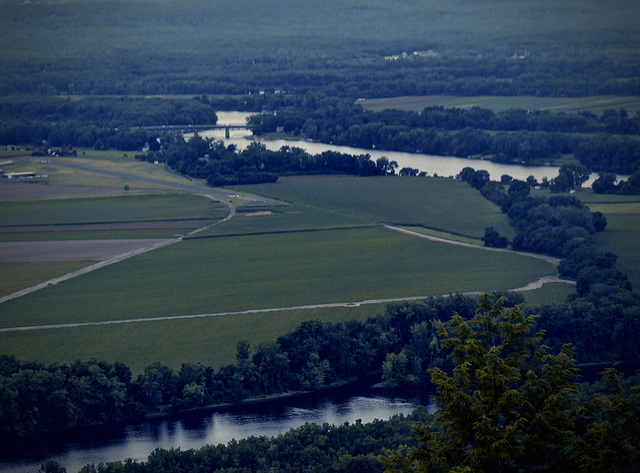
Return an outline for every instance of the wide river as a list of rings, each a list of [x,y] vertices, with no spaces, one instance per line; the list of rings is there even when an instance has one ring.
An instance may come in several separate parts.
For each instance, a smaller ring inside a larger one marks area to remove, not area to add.
[[[405,167],[417,169],[426,172],[429,176],[454,177],[465,167],[470,167],[476,170],[484,170],[488,171],[492,180],[499,181],[501,176],[506,174],[516,179],[525,180],[532,175],[539,183],[545,178],[550,180],[558,176],[559,166],[529,166],[513,164],[503,164],[481,159],[471,159],[402,152],[358,148],[305,141],[287,140],[280,139],[272,140],[265,140],[253,137],[248,129],[242,130],[230,130],[230,138],[225,138],[225,130],[210,130],[199,132],[200,136],[222,141],[227,145],[233,144],[239,149],[243,149],[257,139],[270,150],[276,151],[285,146],[300,148],[311,154],[319,154],[328,150],[354,155],[369,154],[374,160],[383,156],[398,163],[398,171]],[[217,112],[219,125],[228,125],[241,126],[246,124],[246,118],[255,113],[239,112]],[[589,187],[598,176],[594,172],[583,187]],[[629,176],[620,175],[617,180],[626,180]],[[189,138],[192,134],[185,134],[185,138]]]
[[[207,444],[226,444],[232,439],[240,439],[252,436],[274,436],[300,426],[307,422],[341,425],[346,422],[353,423],[359,419],[366,423],[378,419],[385,420],[396,414],[409,414],[420,404],[433,409],[428,393],[418,389],[406,390],[388,389],[367,385],[345,387],[306,395],[209,411],[184,414],[179,416],[111,425],[85,427],[61,434],[40,434],[24,440],[0,445],[0,471],[7,473],[35,473],[46,460],[56,460],[66,468],[68,473],[77,473],[84,465],[129,458],[145,462],[150,452],[159,447],[165,448],[196,449]]]
[[[269,150],[279,150],[282,146],[298,147],[311,154],[319,154],[325,151],[330,150],[354,155],[369,154],[374,160],[383,156],[398,163],[398,170],[406,167],[413,168],[426,172],[431,176],[436,175],[443,177],[453,177],[465,167],[488,171],[492,180],[499,180],[502,175],[506,174],[521,180],[525,180],[530,176],[534,176],[540,183],[544,177],[550,180],[558,175],[559,166],[528,166],[496,163],[486,160],[449,157],[413,153],[357,148],[305,141],[278,140],[261,140]],[[240,149],[244,149],[255,139],[248,130],[230,130],[230,137],[226,139],[224,130],[209,130],[198,133],[203,137],[224,141],[226,145],[233,144]],[[254,113],[236,112],[217,112],[219,125],[245,125],[247,117]],[[191,135],[185,135],[186,139]]]

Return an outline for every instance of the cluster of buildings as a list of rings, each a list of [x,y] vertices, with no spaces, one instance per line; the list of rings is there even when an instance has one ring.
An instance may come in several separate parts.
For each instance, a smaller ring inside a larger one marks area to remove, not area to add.
[[[432,49],[425,51],[415,51],[411,54],[404,52],[398,55],[386,56],[383,58],[386,60],[394,60],[407,59],[411,57],[438,57],[438,52]]]
[[[0,164],[0,179],[6,179],[13,180],[24,179],[43,178],[48,177],[45,175],[37,174],[36,171],[31,171],[9,172],[5,172],[3,167],[8,165],[12,165],[14,161],[2,161]]]

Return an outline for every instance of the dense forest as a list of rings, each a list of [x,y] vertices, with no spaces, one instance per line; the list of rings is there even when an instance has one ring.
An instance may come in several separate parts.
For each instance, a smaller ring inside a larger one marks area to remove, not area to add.
[[[316,155],[312,155],[299,148],[286,146],[276,151],[269,151],[264,144],[254,142],[242,151],[236,149],[234,145],[225,146],[223,142],[204,139],[196,134],[187,141],[180,136],[164,136],[161,144],[156,141],[155,149],[143,154],[134,155],[137,159],[153,162],[164,162],[172,169],[189,177],[206,180],[211,186],[219,186],[268,182],[275,182],[280,175],[303,174],[343,174],[363,176],[370,176],[394,174],[398,164],[383,157],[373,161],[370,155],[353,155],[332,151],[326,151]]]
[[[20,2],[16,0],[0,1],[0,60],[4,66],[0,79],[0,94],[39,94],[96,95],[241,94],[282,91],[298,94],[320,89],[328,95],[354,98],[428,94],[576,96],[595,95],[640,95],[640,84],[637,73],[640,60],[636,46],[640,40],[637,27],[638,5],[632,0],[616,0],[605,8],[596,0],[564,2],[537,0],[514,4],[500,0],[426,3],[418,0],[391,3],[375,0],[364,5],[358,0],[315,2],[258,2],[251,0],[212,2],[189,0],[179,3],[167,1],[110,1]]]

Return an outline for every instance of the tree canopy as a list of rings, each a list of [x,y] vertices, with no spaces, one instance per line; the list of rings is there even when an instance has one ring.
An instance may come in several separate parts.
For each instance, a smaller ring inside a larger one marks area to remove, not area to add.
[[[521,305],[506,309],[502,297],[495,302],[489,294],[482,294],[474,319],[466,321],[456,313],[447,324],[438,324],[441,345],[449,350],[455,368],[450,374],[439,368],[429,370],[437,392],[436,403],[439,410],[430,424],[417,423],[414,427],[416,446],[405,453],[399,450],[383,458],[388,472],[482,472],[589,471],[634,471],[639,460],[638,447],[639,436],[636,424],[627,420],[640,413],[640,386],[635,386],[633,396],[623,397],[618,377],[612,372],[604,373],[609,389],[608,395],[593,396],[584,405],[579,402],[572,350],[567,344],[555,355],[542,342],[544,333],[536,329],[536,316],[526,315]]]

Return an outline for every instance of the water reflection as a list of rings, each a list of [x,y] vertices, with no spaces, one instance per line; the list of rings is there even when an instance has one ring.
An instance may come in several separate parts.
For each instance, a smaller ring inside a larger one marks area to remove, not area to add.
[[[453,177],[465,167],[487,170],[493,180],[499,180],[504,173],[518,179],[525,180],[529,176],[534,176],[539,182],[544,178],[551,179],[557,176],[559,167],[553,166],[527,166],[495,163],[491,161],[438,156],[433,155],[357,148],[346,146],[340,146],[314,142],[281,140],[266,140],[262,141],[269,150],[278,150],[285,146],[297,147],[303,149],[311,154],[319,154],[328,150],[354,155],[369,154],[374,160],[383,156],[398,163],[400,170],[404,167],[414,168],[426,172],[431,176],[436,175],[443,177]],[[229,130],[229,138],[225,138],[225,130],[205,130],[199,133],[202,137],[223,141],[226,145],[233,144],[239,149],[245,149],[254,139],[248,130]],[[219,124],[241,125],[246,123],[246,118],[253,114],[244,112],[217,112]],[[184,135],[188,139],[191,135]]]
[[[319,154],[328,150],[354,155],[369,154],[374,160],[383,156],[398,163],[398,170],[405,167],[414,168],[431,176],[437,175],[441,177],[454,177],[465,167],[470,167],[476,170],[485,170],[489,172],[492,180],[499,181],[502,175],[508,175],[516,179],[525,180],[531,175],[540,183],[544,178],[550,180],[558,176],[559,166],[529,166],[513,164],[503,164],[481,159],[470,159],[422,154],[358,148],[303,141],[275,140],[262,140],[268,150],[277,151],[284,146],[297,147],[302,149],[311,154]],[[222,141],[227,145],[232,144],[241,150],[247,147],[254,139],[248,130],[230,130],[229,138],[225,138],[225,130],[211,130],[200,132],[200,136]],[[246,118],[254,113],[242,112],[217,112],[219,124],[235,125],[236,126],[246,124]],[[590,187],[598,175],[593,173],[583,187]],[[617,180],[626,180],[629,176],[620,175]],[[186,134],[185,138],[189,138],[192,134]]]
[[[192,413],[172,417],[125,424],[86,427],[62,434],[41,434],[22,441],[0,444],[0,472],[35,472],[45,460],[56,460],[66,467],[69,473],[77,472],[87,464],[131,458],[143,462],[153,450],[159,447],[165,448],[196,449],[207,444],[227,443],[232,439],[239,439],[251,436],[274,436],[300,426],[307,422],[341,425],[346,422],[353,423],[359,420],[366,423],[378,419],[386,419],[397,414],[410,414],[419,404],[429,405],[429,393],[419,389],[399,391],[359,385],[338,390],[276,400],[267,403],[234,406],[224,410]]]

